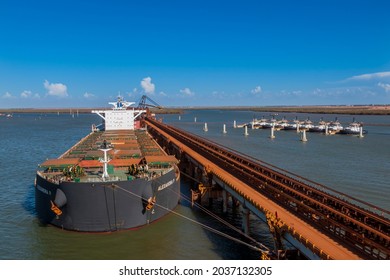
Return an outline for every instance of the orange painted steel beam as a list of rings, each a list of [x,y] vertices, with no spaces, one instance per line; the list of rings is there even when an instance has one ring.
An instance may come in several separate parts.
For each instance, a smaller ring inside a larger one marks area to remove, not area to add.
[[[369,246],[373,251],[381,254],[385,254],[385,258],[390,258],[390,250],[389,246],[390,240],[389,234],[390,226],[390,221],[384,217],[331,195],[316,188],[279,172],[269,168],[260,163],[254,162],[247,156],[240,155],[225,149],[217,144],[176,128],[155,121],[156,125],[166,130],[182,142],[185,141],[198,152],[204,155],[208,158],[212,157],[214,163],[218,162],[222,166],[231,172],[236,172],[236,178],[243,177],[245,182],[251,182],[249,186],[261,185],[269,183],[267,189],[257,190],[264,193],[264,195],[281,203],[286,203],[286,201],[295,201],[302,209],[298,212],[309,214],[313,213],[322,216],[333,213],[334,217],[327,218],[328,227],[324,227],[321,224],[313,223],[321,226],[323,230],[334,236],[335,229],[341,229],[350,235],[348,237],[344,232],[342,239],[354,247],[356,243],[361,245],[360,250],[363,254],[367,254],[362,246]],[[382,211],[385,213],[390,214],[387,210],[368,204],[314,182],[295,174],[291,174],[284,170],[287,173],[310,183],[337,193]],[[373,234],[377,236],[377,240],[369,238],[364,238],[364,232],[360,229],[365,229],[368,236]],[[345,215],[344,210],[346,209],[352,211],[350,216]],[[372,219],[364,222],[359,222],[363,219]],[[317,204],[322,210],[316,209]],[[324,202],[331,206],[330,209]],[[356,231],[356,226],[361,228]],[[363,239],[359,238],[360,233]],[[273,168],[281,170],[274,166]],[[274,196],[277,194],[278,198]]]
[[[147,122],[148,126],[152,127],[167,139],[173,143],[192,158],[201,164],[222,180],[226,182],[232,187],[246,196],[251,198],[264,208],[273,213],[278,212],[278,217],[294,230],[299,233],[299,235],[313,243],[319,248],[325,248],[321,250],[329,255],[331,259],[349,260],[360,259],[360,257],[341,244],[335,241],[316,229],[312,226],[285,210],[285,209],[256,191],[252,189],[252,187],[239,180],[231,174],[225,171],[211,161],[200,155],[187,146],[182,143],[150,122]]]

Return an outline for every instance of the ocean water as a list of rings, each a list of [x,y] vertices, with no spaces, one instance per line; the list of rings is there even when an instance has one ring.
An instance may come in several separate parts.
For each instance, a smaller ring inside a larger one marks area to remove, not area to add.
[[[60,259],[91,260],[108,259],[135,259],[139,260],[156,259],[181,260],[260,259],[259,253],[242,244],[205,229],[202,225],[206,225],[247,243],[250,242],[202,210],[192,207],[185,197],[189,195],[189,188],[192,183],[183,177],[181,185],[183,197],[180,204],[174,212],[157,222],[139,229],[112,233],[90,234],[65,231],[54,227],[40,224],[35,213],[33,184],[37,165],[48,158],[54,158],[59,156],[88,133],[93,123],[100,124],[100,117],[90,114],[83,114],[73,117],[68,114],[14,114],[13,118],[0,117],[0,235],[2,239],[0,246],[0,259],[35,260]],[[258,118],[269,113],[258,113],[239,111],[208,111],[186,111],[179,120],[178,115],[160,115],[163,121],[204,137],[228,147],[331,187],[390,211],[390,116],[358,116],[356,120],[366,123],[367,135],[363,138],[346,135],[325,136],[320,134],[308,133],[308,143],[301,142],[298,135],[292,131],[275,132],[276,138],[271,141],[268,130],[249,130],[250,135],[245,137],[242,129],[232,129],[234,119],[238,123],[249,122],[255,114]],[[271,249],[273,243],[265,224],[251,216],[251,236]],[[221,213],[221,201],[216,201],[211,207],[216,214],[226,219],[229,223],[239,227],[241,219],[240,211],[231,209],[225,214]],[[315,121],[321,117],[332,121],[335,116],[311,115],[310,120]],[[309,115],[285,114],[288,119],[299,118],[305,120]],[[343,124],[352,121],[352,116],[337,116]],[[227,126],[228,134],[222,134],[222,126],[225,122]],[[208,123],[209,132],[203,132],[204,122]]]

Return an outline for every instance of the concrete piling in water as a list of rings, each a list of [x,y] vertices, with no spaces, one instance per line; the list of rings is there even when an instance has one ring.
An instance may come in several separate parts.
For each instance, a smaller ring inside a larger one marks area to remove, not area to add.
[[[246,125],[244,128],[244,135],[247,136],[249,135],[248,131],[248,127]]]
[[[232,208],[235,209],[239,206],[239,202],[233,195],[232,197]]]
[[[208,127],[206,122],[204,125],[204,129],[203,129],[206,133],[208,131]]]
[[[234,129],[235,128],[237,127],[236,120],[234,120],[233,125]]]
[[[223,207],[222,211],[223,213],[227,213],[228,203],[228,198],[227,191],[223,189],[222,191]]]
[[[226,124],[223,124],[223,133],[226,134],[227,133],[226,128]]]
[[[195,124],[197,122],[197,118],[195,116],[194,120]]]
[[[325,134],[328,135],[329,133],[329,129],[327,124],[325,127]]]
[[[242,230],[243,230],[245,234],[249,234],[249,216],[250,212],[248,208],[244,207],[242,209]]]
[[[359,137],[362,138],[364,137],[363,132],[363,128],[364,127],[360,126],[359,133]]]
[[[275,138],[274,131],[274,125],[271,126],[271,131],[270,138],[273,139]]]
[[[301,141],[303,142],[307,142],[306,131],[306,129],[304,129],[302,130]]]

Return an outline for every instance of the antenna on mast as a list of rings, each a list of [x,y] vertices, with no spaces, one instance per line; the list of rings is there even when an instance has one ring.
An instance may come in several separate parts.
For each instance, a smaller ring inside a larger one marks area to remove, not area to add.
[[[108,166],[107,164],[112,160],[110,159],[109,159],[107,154],[112,148],[108,145],[107,144],[106,140],[104,140],[102,145],[101,146],[100,151],[103,151],[104,155],[104,158],[100,158],[100,162],[104,163],[103,164],[103,173],[102,177],[103,181],[107,181],[105,180],[109,178],[108,170]]]

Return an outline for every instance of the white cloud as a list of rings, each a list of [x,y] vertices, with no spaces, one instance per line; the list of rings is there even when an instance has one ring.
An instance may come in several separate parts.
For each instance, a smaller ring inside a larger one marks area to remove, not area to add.
[[[13,96],[8,92],[7,92],[1,97],[4,98],[12,98]]]
[[[325,97],[329,94],[323,89],[317,88],[314,91],[313,89],[312,95],[319,97]]]
[[[220,99],[225,99],[227,98],[227,94],[224,93],[226,92],[213,91],[211,94],[213,98]]]
[[[378,86],[382,88],[387,92],[390,92],[390,84],[380,83],[382,82],[378,83]]]
[[[323,90],[319,88],[316,88],[313,92],[313,94],[322,94],[320,93],[324,91]]]
[[[153,94],[155,90],[155,86],[151,81],[151,77],[148,77],[144,78],[141,82],[141,86],[145,92],[146,93]]]
[[[181,90],[180,89],[180,93],[185,96],[190,97],[195,95],[194,91],[193,93],[189,88],[185,88]]]
[[[50,83],[46,80],[45,79],[44,86],[47,91],[48,91],[47,94],[52,96],[63,97],[67,97],[68,95],[67,90],[67,86],[61,83]]]
[[[22,92],[21,95],[22,98],[28,98],[32,96],[32,92],[30,91],[25,90],[25,91]]]
[[[293,90],[291,91],[287,90],[282,90],[278,93],[275,93],[274,97],[275,96],[283,97],[285,98],[296,97],[300,97],[304,95],[305,93],[301,90]],[[317,88],[313,91],[313,95],[321,96],[322,90],[318,88]],[[269,98],[270,96],[271,95],[266,96]]]
[[[236,103],[237,99],[246,98],[248,97],[248,93],[238,92],[234,93],[222,91],[213,91],[211,94],[211,96],[215,99],[220,101],[217,102],[224,101],[228,101],[226,100],[235,101]]]
[[[162,91],[158,94],[161,96],[167,97],[166,96],[168,95],[164,92]]]
[[[377,79],[390,78],[390,71],[386,71],[388,72],[381,72],[365,74],[354,76],[347,79],[346,80],[364,81],[375,79]]]
[[[315,97],[326,98],[352,98],[351,100],[355,99],[372,97],[377,95],[377,94],[373,89],[372,87],[368,87],[364,86],[366,87],[340,87],[321,89],[318,88],[312,91],[311,95]]]
[[[85,92],[83,96],[85,97],[83,98],[93,98],[95,95],[91,93]]]
[[[24,90],[20,95],[21,98],[30,98],[39,99],[40,97],[41,96],[37,93],[33,94],[32,91],[26,90]]]
[[[138,88],[133,88],[133,90],[129,92],[126,92],[126,95],[130,98],[136,98],[139,94]]]
[[[291,95],[294,96],[301,96],[303,93],[303,91],[299,90],[295,90],[291,92]]]
[[[257,94],[262,92],[262,90],[261,86],[256,86],[255,88],[251,90],[252,95],[253,94]]]

